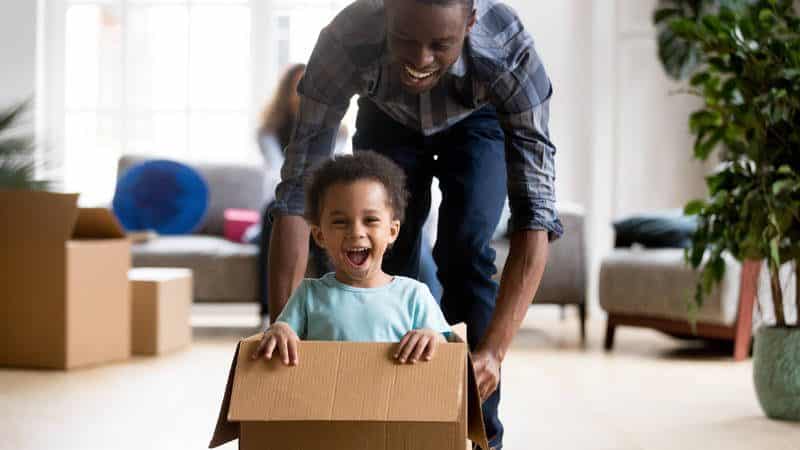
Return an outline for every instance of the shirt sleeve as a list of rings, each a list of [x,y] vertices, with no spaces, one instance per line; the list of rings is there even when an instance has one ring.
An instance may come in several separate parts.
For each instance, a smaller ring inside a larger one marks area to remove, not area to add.
[[[276,322],[283,322],[289,325],[295,332],[302,341],[307,338],[307,310],[306,306],[309,299],[310,291],[306,282],[304,279],[290,297],[285,307],[276,320]]]
[[[358,92],[360,76],[356,65],[351,62],[347,53],[329,26],[322,31],[307,66],[306,71],[298,87],[300,102],[298,117],[290,143],[287,147],[285,160],[281,172],[281,181],[276,190],[276,200],[270,212],[273,216],[278,215],[302,215],[304,211],[304,185],[307,177],[314,168],[332,156],[341,121],[347,110],[351,97]]]
[[[413,318],[413,329],[419,329],[428,328],[441,333],[447,335],[452,331],[443,314],[440,307],[426,285],[422,283],[418,283],[416,288],[412,314]]]
[[[506,144],[507,181],[511,216],[510,231],[524,230],[546,230],[551,241],[563,235],[563,228],[556,211],[554,186],[555,180],[554,156],[556,150],[549,137],[549,103],[553,90],[542,63],[531,44],[520,49],[509,69],[503,71],[490,88],[490,100],[497,110],[501,125],[507,137]]]

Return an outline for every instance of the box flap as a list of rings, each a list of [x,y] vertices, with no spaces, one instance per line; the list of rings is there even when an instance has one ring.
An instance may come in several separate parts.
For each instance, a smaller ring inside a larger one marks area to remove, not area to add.
[[[103,208],[81,208],[79,212],[72,236],[76,239],[118,238],[126,237],[124,231],[117,219],[110,210]]]
[[[63,194],[40,191],[0,190],[0,217],[4,217],[0,225],[0,230],[4,236],[14,236],[18,238],[33,237],[38,241],[45,240],[51,241],[55,240],[62,241],[69,239],[78,215],[77,200],[79,194]]]
[[[277,359],[268,362],[262,359],[254,361],[249,357],[258,345],[260,334],[241,341],[233,383],[228,420],[233,421],[365,421],[408,422],[455,422],[459,420],[464,390],[464,372],[467,368],[466,345],[458,343],[441,343],[432,361],[408,365],[399,364],[391,357],[398,344],[386,343],[319,342],[300,342],[300,364],[296,366],[285,366]]]
[[[225,391],[220,409],[218,419],[213,436],[209,444],[209,448],[214,448],[236,439],[239,437],[240,429],[239,423],[232,422],[228,420],[228,416],[232,389],[240,347],[240,344],[237,344],[229,372]]]
[[[482,405],[476,380],[475,372],[471,356],[468,359],[468,417],[468,436],[471,441],[480,445],[482,449],[489,449],[488,440],[485,430],[485,426],[481,407]]]

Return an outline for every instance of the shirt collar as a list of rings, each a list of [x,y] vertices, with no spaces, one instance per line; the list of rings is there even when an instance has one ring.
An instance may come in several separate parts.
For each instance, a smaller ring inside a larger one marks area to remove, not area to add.
[[[449,74],[459,77],[464,77],[467,73],[467,68],[465,54],[463,50],[457,61],[451,66],[451,67],[448,71]],[[466,51],[466,44],[465,49]]]

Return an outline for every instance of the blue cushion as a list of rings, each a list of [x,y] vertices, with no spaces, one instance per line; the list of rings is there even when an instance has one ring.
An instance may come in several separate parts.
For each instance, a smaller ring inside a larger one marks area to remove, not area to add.
[[[133,166],[125,172],[118,182],[113,201],[113,209],[125,229],[131,231],[154,230],[160,234],[171,235],[191,233],[201,224],[207,210],[209,201],[209,191],[206,183],[198,172],[186,165],[177,162],[165,160],[150,160]]]
[[[629,247],[635,243],[650,248],[687,248],[691,242],[691,237],[697,229],[697,216],[684,216],[680,210],[672,210],[657,213],[638,215],[615,221],[613,225],[615,232],[615,247]]]

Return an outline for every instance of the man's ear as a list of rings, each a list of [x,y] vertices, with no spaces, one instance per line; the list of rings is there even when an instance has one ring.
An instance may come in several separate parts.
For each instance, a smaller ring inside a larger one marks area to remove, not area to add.
[[[466,33],[469,33],[473,27],[476,23],[477,19],[477,10],[473,9],[469,17],[467,22]]]
[[[325,245],[324,236],[320,227],[316,225],[311,225],[310,227],[311,235],[315,242],[318,246],[324,249]]]
[[[399,231],[401,225],[399,220],[392,220],[390,227],[390,244],[393,244],[397,239],[399,235]]]

